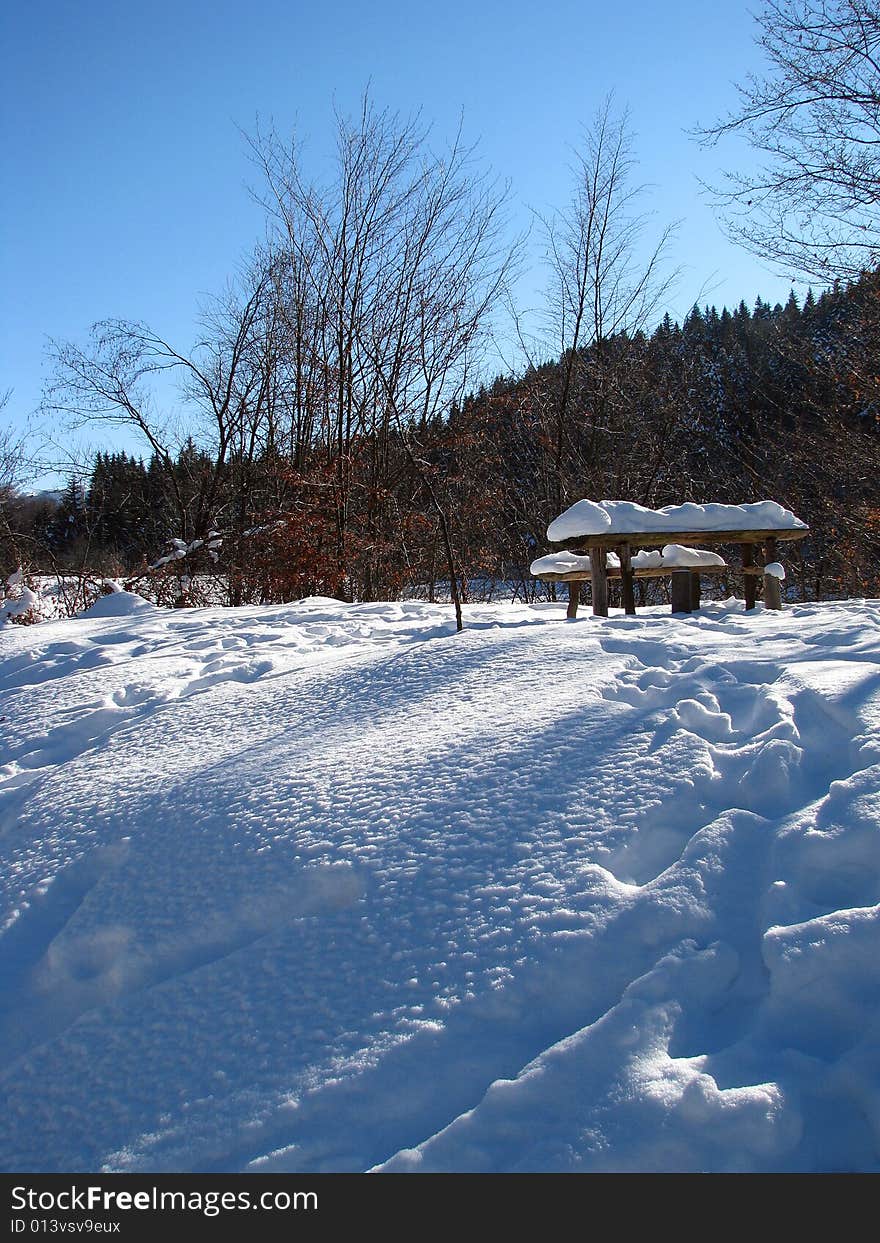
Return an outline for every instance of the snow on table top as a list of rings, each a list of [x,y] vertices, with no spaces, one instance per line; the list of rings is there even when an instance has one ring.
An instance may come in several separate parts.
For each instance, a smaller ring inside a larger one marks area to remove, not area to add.
[[[723,557],[709,550],[692,548],[670,543],[659,550],[641,550],[630,558],[633,570],[673,568],[695,568],[727,565]],[[533,561],[529,571],[536,577],[549,573],[560,574],[590,570],[590,557],[564,550],[560,552],[546,555]],[[606,564],[609,569],[620,570],[620,558],[615,552],[609,551],[606,556]]]
[[[732,600],[677,619],[661,609],[589,623],[565,623],[565,605],[469,605],[458,636],[451,607],[418,602],[350,604],[315,599],[284,607],[158,610],[0,629],[0,991],[0,1168],[6,1171],[366,1170],[877,1170],[880,1150],[877,955],[880,900],[880,603],[859,601],[749,613]]]
[[[599,503],[585,499],[576,502],[548,525],[547,536],[552,543],[585,536],[657,532],[767,530],[806,529],[806,525],[791,512],[776,502],[768,500],[742,505],[687,503],[655,510],[643,507],[634,502],[605,500]]]

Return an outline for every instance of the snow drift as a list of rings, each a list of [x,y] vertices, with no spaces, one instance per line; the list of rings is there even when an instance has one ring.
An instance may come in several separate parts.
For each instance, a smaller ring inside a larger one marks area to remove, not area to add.
[[[801,606],[773,615],[731,601],[683,618],[654,613],[565,622],[563,605],[472,605],[457,637],[450,608],[419,603],[352,605],[317,599],[282,607],[162,611],[112,597],[88,617],[0,632],[0,925],[1,1167],[6,1170],[878,1170],[880,1162],[880,606],[874,602]]]

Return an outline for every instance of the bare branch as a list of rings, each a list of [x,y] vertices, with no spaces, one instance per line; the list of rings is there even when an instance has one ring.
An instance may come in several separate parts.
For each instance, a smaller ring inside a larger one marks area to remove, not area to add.
[[[851,279],[880,263],[880,8],[866,0],[767,0],[758,19],[760,43],[770,66],[763,75],[751,75],[739,89],[739,106],[722,121],[694,133],[710,147],[732,133],[744,134],[762,160],[755,172],[727,172],[721,185],[707,186],[729,235],[784,273],[823,279]]]

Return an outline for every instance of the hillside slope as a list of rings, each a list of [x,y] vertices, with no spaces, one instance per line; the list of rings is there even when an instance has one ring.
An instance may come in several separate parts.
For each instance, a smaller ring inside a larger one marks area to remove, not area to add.
[[[457,636],[447,607],[416,603],[350,605],[316,598],[292,606],[164,612],[121,593],[76,621],[0,629],[0,1109],[0,1168],[8,1170],[876,1170],[880,1168],[880,608],[874,601],[792,607],[777,615],[719,603],[687,619],[658,614],[565,622],[563,606],[472,605]]]

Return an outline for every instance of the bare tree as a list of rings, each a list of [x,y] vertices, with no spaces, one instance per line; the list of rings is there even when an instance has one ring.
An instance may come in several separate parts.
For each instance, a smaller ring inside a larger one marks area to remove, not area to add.
[[[96,325],[88,348],[63,343],[54,347],[55,377],[45,404],[78,420],[134,427],[166,473],[183,541],[204,541],[221,514],[242,534],[256,487],[272,477],[280,511],[285,505],[306,546],[314,535],[321,587],[348,599],[355,591],[368,596],[382,584],[394,528],[402,526],[397,488],[403,478],[433,509],[446,547],[452,596],[459,603],[451,519],[441,453],[429,461],[425,431],[455,409],[481,362],[492,312],[510,270],[514,249],[506,242],[505,189],[483,173],[459,134],[450,145],[434,151],[422,122],[377,109],[366,95],[353,119],[337,114],[336,160],[325,180],[309,177],[299,146],[272,132],[255,136],[251,148],[263,178],[262,199],[269,213],[269,239],[236,290],[214,302],[203,317],[204,337],[186,353],[143,324],[113,319]],[[161,418],[158,400],[169,377],[176,380],[182,418]],[[190,460],[199,478],[189,487],[181,471]]]
[[[297,400],[317,403],[308,417],[333,468],[339,594],[344,594],[353,488],[362,486],[369,500],[361,525],[368,533],[377,529],[382,495],[386,495],[394,447],[401,445],[437,509],[447,551],[453,599],[458,603],[448,516],[441,501],[438,480],[427,470],[418,435],[432,419],[446,415],[461,395],[485,340],[488,321],[511,266],[514,249],[503,241],[506,192],[474,166],[473,152],[458,136],[447,150],[434,154],[421,122],[376,109],[366,95],[355,119],[337,115],[337,157],[333,176],[323,185],[307,179],[298,145],[285,143],[275,132],[257,136],[252,146],[267,187],[263,199],[275,223],[274,249],[287,258],[286,315],[294,351]],[[355,470],[355,447],[368,443],[371,473],[365,481]]]
[[[758,18],[760,43],[770,64],[766,73],[750,75],[739,91],[739,106],[724,120],[696,133],[709,146],[732,133],[744,133],[762,160],[755,171],[727,173],[721,186],[711,187],[730,236],[784,272],[830,280],[855,277],[880,261],[880,8],[869,0],[766,0]]]
[[[27,436],[16,432],[12,425],[4,421],[0,425],[0,554],[6,560],[20,562],[19,540],[12,515],[18,489],[27,470],[28,456],[26,449]],[[0,419],[11,398],[12,390],[8,390],[0,396]]]
[[[269,399],[269,374],[265,364],[267,300],[270,288],[269,276],[261,266],[246,275],[243,290],[231,290],[209,306],[202,318],[205,335],[188,354],[181,352],[143,323],[114,319],[93,326],[88,348],[69,342],[53,342],[50,351],[55,373],[44,398],[44,409],[70,417],[74,426],[97,422],[136,430],[164,470],[177,511],[179,534],[185,541],[204,537],[215,520],[231,455],[255,453],[262,416]],[[181,486],[180,456],[194,431],[204,434],[210,447],[210,466],[188,490]],[[182,417],[159,416],[155,382],[170,377],[176,381]]]
[[[616,115],[612,98],[608,97],[585,132],[581,148],[575,154],[573,195],[567,207],[539,220],[544,233],[550,280],[545,302],[548,333],[541,339],[546,351],[561,358],[562,366],[551,393],[538,392],[547,445],[552,447],[548,498],[557,512],[566,500],[570,484],[587,485],[603,430],[607,430],[611,392],[611,371],[608,344],[617,335],[632,335],[645,329],[677,275],[665,269],[666,248],[676,225],[668,225],[649,241],[650,215],[641,208],[646,187],[632,181],[636,165],[628,113]]]
[[[11,424],[7,423],[2,413],[11,400],[12,390],[8,390],[0,395],[0,437],[0,500],[7,495],[20,483],[26,462],[25,437],[15,432]]]

